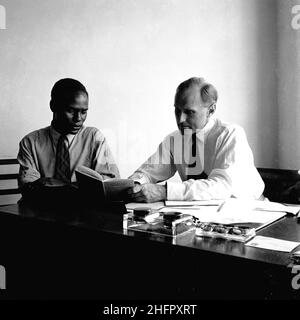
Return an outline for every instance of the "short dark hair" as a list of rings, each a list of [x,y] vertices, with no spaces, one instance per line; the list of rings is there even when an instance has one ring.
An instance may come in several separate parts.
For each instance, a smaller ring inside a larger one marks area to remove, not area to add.
[[[51,98],[50,105],[52,109],[56,109],[55,108],[66,104],[67,103],[71,102],[78,93],[81,92],[85,93],[88,97],[88,93],[85,87],[82,83],[77,80],[70,78],[65,78],[57,81],[54,85],[51,91]]]
[[[178,105],[179,101],[181,100],[181,96],[184,91],[194,86],[199,88],[200,90],[200,95],[203,101],[205,102],[212,103],[216,103],[218,99],[218,93],[216,89],[213,85],[206,82],[204,78],[201,78],[193,77],[183,82],[178,86],[176,91],[174,105]]]

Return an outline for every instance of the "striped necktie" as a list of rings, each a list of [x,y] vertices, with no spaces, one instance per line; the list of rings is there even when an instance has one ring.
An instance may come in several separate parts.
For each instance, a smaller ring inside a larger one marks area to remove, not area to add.
[[[190,179],[198,180],[199,179],[207,179],[207,174],[202,170],[204,169],[200,154],[199,145],[197,148],[197,140],[196,133],[192,133],[192,145],[191,156],[191,160],[187,166],[188,167],[187,169],[189,173],[187,175],[187,180]],[[202,154],[202,158],[205,158]],[[198,141],[199,143],[200,145],[200,141]],[[201,151],[204,152],[204,150]]]
[[[55,173],[54,178],[55,178],[62,181],[67,183],[71,183],[70,161],[70,159],[68,145],[69,143],[67,138],[65,135],[61,135],[58,141],[56,151],[56,156]]]

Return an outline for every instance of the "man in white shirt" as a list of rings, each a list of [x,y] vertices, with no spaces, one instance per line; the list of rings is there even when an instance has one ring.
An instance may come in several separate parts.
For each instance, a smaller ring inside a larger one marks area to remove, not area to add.
[[[244,131],[240,126],[227,124],[214,117],[218,95],[216,89],[202,78],[191,78],[179,84],[175,96],[175,116],[179,130],[172,133],[165,138],[155,153],[138,169],[129,178],[136,182],[135,187],[129,193],[133,202],[152,202],[164,200],[197,200],[224,199],[230,197],[235,197],[251,199],[257,199],[263,194],[264,184],[254,164],[253,156]],[[178,171],[183,182],[174,182],[168,181],[164,184],[157,184],[172,177]]]

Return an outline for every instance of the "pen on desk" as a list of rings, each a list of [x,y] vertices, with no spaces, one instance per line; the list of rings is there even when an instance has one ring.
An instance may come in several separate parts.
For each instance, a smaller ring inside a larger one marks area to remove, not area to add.
[[[224,207],[225,201],[218,207],[217,212],[220,212],[223,207]]]

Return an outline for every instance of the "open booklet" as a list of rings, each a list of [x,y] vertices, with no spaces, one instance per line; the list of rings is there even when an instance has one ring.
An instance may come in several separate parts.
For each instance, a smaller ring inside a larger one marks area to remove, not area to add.
[[[84,166],[81,166],[76,168],[75,172],[79,188],[82,192],[90,197],[96,197],[100,199],[111,201],[118,201],[127,199],[127,189],[134,187],[134,181],[130,179],[111,178],[103,180],[102,176],[96,171]]]

